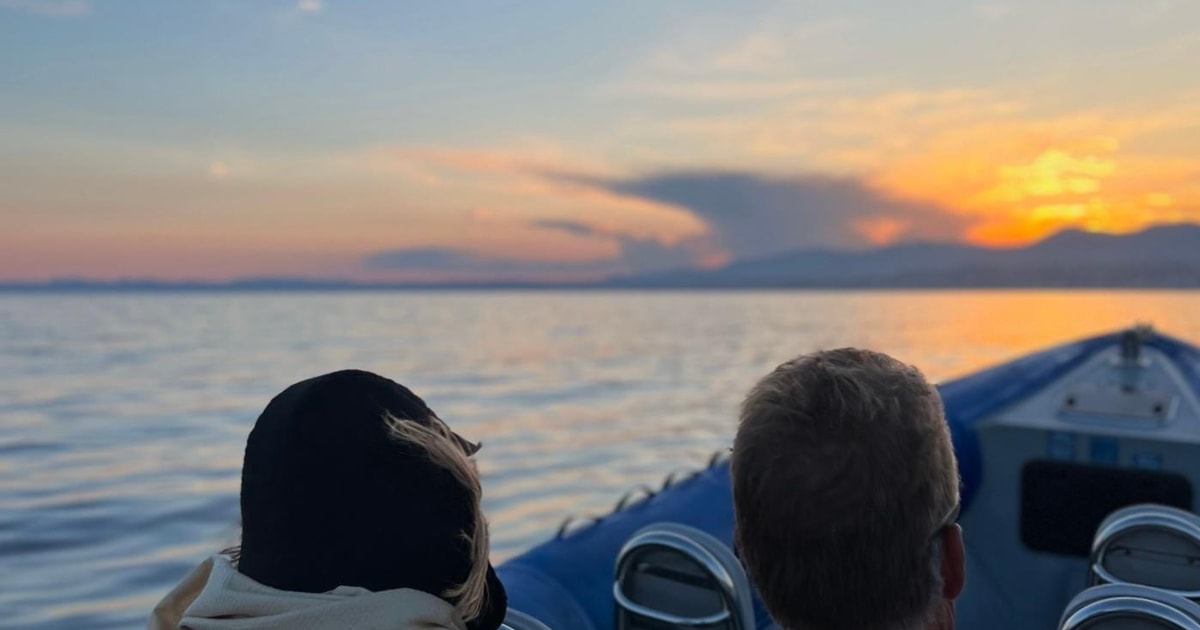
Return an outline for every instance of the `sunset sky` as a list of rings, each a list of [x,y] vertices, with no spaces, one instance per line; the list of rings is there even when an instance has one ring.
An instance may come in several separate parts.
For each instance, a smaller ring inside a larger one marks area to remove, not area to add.
[[[1022,244],[1067,227],[1122,233],[1150,224],[1200,220],[1200,2],[1185,0],[727,2],[619,0],[476,3],[311,0],[265,1],[0,0],[0,280],[156,278],[177,280],[293,276],[383,280],[489,278],[583,278],[721,263],[806,247],[857,247],[916,240],[958,240],[997,246]]]

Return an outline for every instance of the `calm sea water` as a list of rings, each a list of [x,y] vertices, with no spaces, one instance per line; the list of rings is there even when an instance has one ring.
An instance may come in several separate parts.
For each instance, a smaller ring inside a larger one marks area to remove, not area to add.
[[[951,378],[1050,344],[1143,321],[1173,335],[1200,343],[1200,293],[1164,292],[496,293],[393,293],[282,294],[0,294],[0,628],[129,628],[141,626],[154,601],[201,558],[237,540],[239,470],[244,439],[269,397],[296,380],[349,366],[377,371],[411,386],[460,432],[486,444],[479,457],[493,530],[494,556],[499,561],[548,536],[567,513],[605,512],[627,489],[703,463],[710,452],[728,447],[739,397],[766,370],[801,351],[857,344],[883,350],[921,367],[933,379]]]

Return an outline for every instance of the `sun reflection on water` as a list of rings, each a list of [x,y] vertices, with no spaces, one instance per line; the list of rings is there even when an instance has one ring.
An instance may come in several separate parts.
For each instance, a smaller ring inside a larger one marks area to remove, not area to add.
[[[712,451],[728,447],[740,398],[755,379],[786,358],[812,349],[851,345],[875,347],[919,366],[933,379],[947,379],[1062,341],[1146,321],[1175,336],[1200,342],[1200,292],[929,291],[925,292],[633,293],[452,293],[160,295],[0,295],[0,358],[0,434],[0,607],[7,621],[29,628],[129,627],[142,624],[148,605],[200,558],[237,540],[239,473],[245,437],[264,404],[288,383],[351,365],[380,372],[410,386],[461,433],[486,444],[479,456],[496,559],[503,559],[548,536],[568,513],[605,513],[628,488],[657,483],[671,471],[701,466]]]

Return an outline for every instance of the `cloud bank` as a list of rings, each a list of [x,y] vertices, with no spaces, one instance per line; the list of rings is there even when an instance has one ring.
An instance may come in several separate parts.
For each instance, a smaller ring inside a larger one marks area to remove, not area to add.
[[[604,218],[590,214],[572,218],[539,219],[526,222],[525,227],[544,232],[544,238],[598,239],[616,243],[616,258],[573,262],[520,260],[450,248],[412,248],[372,254],[364,261],[369,268],[408,272],[433,271],[480,274],[487,277],[524,273],[537,276],[552,273],[594,276],[638,274],[675,269],[717,266],[735,260],[746,260],[804,248],[858,248],[899,241],[956,239],[964,232],[965,220],[941,208],[931,205],[893,199],[855,179],[818,176],[771,177],[745,171],[676,171],[622,179],[568,174],[551,175],[560,183],[589,187],[614,195],[677,207],[695,216],[706,228],[704,233],[670,241],[624,233],[614,228],[601,227]]]
[[[596,181],[592,183],[613,192],[684,207],[710,226],[710,239],[733,259],[747,259],[800,248],[823,247],[851,248],[905,240],[949,240],[961,236],[965,223],[963,219],[937,206],[893,199],[855,179],[812,175],[775,177],[743,172],[702,170],[669,173],[622,180]],[[891,226],[884,231],[877,226]]]

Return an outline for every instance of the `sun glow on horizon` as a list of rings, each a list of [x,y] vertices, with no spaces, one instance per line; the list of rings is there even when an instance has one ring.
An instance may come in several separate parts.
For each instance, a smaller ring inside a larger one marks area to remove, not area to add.
[[[899,197],[937,203],[951,213],[965,217],[971,224],[962,237],[968,243],[995,247],[1024,245],[1065,229],[1081,229],[1092,232],[1125,233],[1162,223],[1200,222],[1200,159],[1167,159],[1122,153],[1122,143],[1114,136],[1096,136],[1061,139],[1057,142],[1038,142],[1039,129],[1029,130],[1030,139],[1011,134],[1019,129],[1008,128],[1003,134],[975,134],[969,147],[961,142],[897,164],[878,178],[881,187]]]

